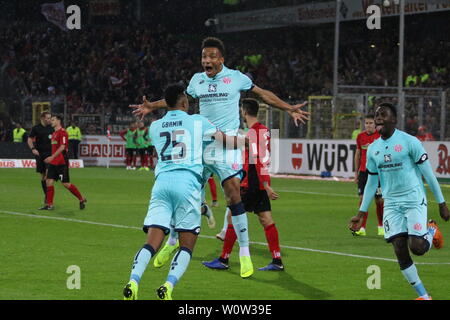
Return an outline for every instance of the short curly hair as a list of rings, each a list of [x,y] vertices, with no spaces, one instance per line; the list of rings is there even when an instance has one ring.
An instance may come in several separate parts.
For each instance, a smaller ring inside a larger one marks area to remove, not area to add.
[[[222,41],[219,39],[215,37],[207,37],[202,41],[202,45],[201,49],[203,50],[205,48],[217,48],[220,52],[223,57],[225,57],[225,47]]]

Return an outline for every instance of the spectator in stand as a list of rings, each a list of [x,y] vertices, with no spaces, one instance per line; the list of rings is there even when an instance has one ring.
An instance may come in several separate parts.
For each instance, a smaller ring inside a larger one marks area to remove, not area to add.
[[[22,81],[29,92],[35,95],[66,95],[69,117],[75,113],[86,113],[87,105],[95,106],[90,111],[97,113],[99,104],[103,102],[105,106],[116,103],[109,114],[127,113],[126,105],[145,95],[149,98],[161,96],[164,88],[175,79],[182,79],[185,85],[193,73],[200,71],[196,60],[198,40],[169,33],[163,26],[151,28],[146,26],[138,27],[107,26],[87,28],[79,32],[60,33],[47,26],[33,25],[32,29],[19,23],[0,28],[0,65],[12,79]],[[244,33],[234,45],[230,39],[233,50],[227,55],[228,66],[242,71],[263,87],[279,93],[282,99],[299,100],[311,95],[332,95],[333,43],[326,36],[331,27],[323,25],[312,28],[291,27],[282,29],[287,36],[279,38],[279,30],[254,31],[248,37]],[[397,86],[397,54],[397,35],[368,35],[365,26],[358,29],[350,22],[343,24],[342,34],[347,34],[350,29],[353,36],[341,46],[339,84],[357,85]],[[449,87],[450,45],[449,41],[442,41],[438,33],[423,30],[413,25],[407,25],[406,29],[415,36],[405,43],[405,76],[403,81],[413,87]],[[438,28],[440,34],[449,34],[450,28],[446,23],[437,24],[433,17],[432,23],[416,25]],[[172,47],[174,59],[169,58],[160,48]],[[429,129],[436,135],[435,127],[426,122]],[[415,83],[408,76],[417,77]],[[268,48],[266,41],[272,41]]]
[[[415,136],[421,141],[435,141],[435,139],[431,132],[428,132],[426,126],[422,125],[418,127],[418,134]]]

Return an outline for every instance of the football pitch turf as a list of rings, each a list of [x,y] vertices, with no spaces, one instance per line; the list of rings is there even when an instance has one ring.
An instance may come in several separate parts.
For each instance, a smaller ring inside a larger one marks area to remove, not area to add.
[[[243,300],[247,299],[266,300],[333,300],[414,299],[417,295],[401,274],[391,246],[377,235],[376,216],[373,202],[370,210],[366,237],[353,237],[347,228],[348,219],[356,214],[358,206],[355,184],[347,182],[286,179],[272,179],[273,188],[281,197],[272,203],[273,216],[278,229],[285,272],[264,272],[255,270],[271,262],[263,229],[254,214],[249,214],[250,249],[255,269],[254,275],[247,280],[239,277],[239,249],[237,243],[230,258],[230,269],[225,271],[209,270],[200,262],[214,259],[221,253],[222,242],[214,238],[222,226],[225,207],[222,193],[218,185],[220,208],[213,208],[217,223],[215,230],[208,227],[202,216],[202,229],[188,269],[173,291],[173,299],[206,300]],[[106,300],[122,299],[122,289],[128,280],[134,256],[145,242],[145,235],[141,229],[154,179],[152,172],[132,171],[116,168],[71,169],[71,180],[88,200],[86,210],[79,210],[78,200],[58,182],[55,188],[55,211],[39,211],[43,198],[38,175],[31,169],[0,169],[0,252],[0,299],[95,299]],[[447,243],[439,250],[433,249],[422,257],[412,256],[417,265],[421,279],[433,299],[450,299],[450,225],[439,218],[438,207],[428,189],[428,217],[436,220]],[[166,280],[169,264],[158,269],[154,268],[152,259],[141,281],[139,299],[156,299],[155,290]],[[68,289],[67,282],[72,273],[66,271],[72,265],[79,266],[81,289]],[[369,289],[368,284],[375,284],[373,270],[379,267],[380,289]],[[444,198],[450,200],[450,188],[443,187]],[[208,188],[207,193],[208,203],[210,198]]]

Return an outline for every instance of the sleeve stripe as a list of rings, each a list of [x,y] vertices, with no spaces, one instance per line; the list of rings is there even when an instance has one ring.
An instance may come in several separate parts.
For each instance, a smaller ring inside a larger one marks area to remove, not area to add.
[[[369,171],[370,170],[366,170],[368,174],[373,175],[378,175],[378,173]]]
[[[420,157],[419,161],[416,162],[416,164],[421,164],[425,162],[427,159],[428,161],[428,157],[427,153],[425,153]]]

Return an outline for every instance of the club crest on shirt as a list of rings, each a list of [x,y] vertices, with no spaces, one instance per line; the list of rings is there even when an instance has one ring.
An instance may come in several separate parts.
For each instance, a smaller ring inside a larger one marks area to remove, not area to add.
[[[384,155],[384,162],[392,162],[392,159],[391,154],[386,154],[388,155]]]
[[[230,77],[225,77],[224,79],[223,77],[223,82],[226,84],[230,84],[232,80],[231,79]]]
[[[217,90],[217,85],[215,84],[209,84],[208,87],[208,92],[216,92]]]
[[[398,144],[396,146],[395,144],[394,150],[397,152],[401,152],[403,148],[402,145]]]

